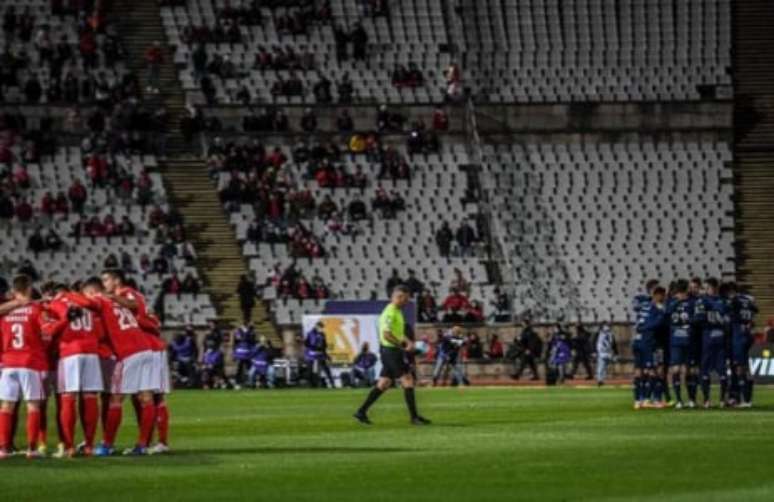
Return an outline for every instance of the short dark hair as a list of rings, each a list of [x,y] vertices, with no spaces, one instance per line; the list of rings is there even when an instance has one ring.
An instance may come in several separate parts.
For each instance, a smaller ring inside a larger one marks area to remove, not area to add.
[[[51,294],[55,292],[57,284],[55,281],[51,280],[45,282],[41,285],[40,289],[43,294]]]
[[[29,291],[32,287],[32,281],[31,277],[25,274],[22,274],[15,276],[12,282],[12,288],[14,292],[21,293],[25,293]]]
[[[664,295],[667,293],[666,292],[665,288],[661,286],[658,286],[654,288],[652,292],[653,295]]]
[[[701,278],[698,277],[694,277],[690,279],[690,283],[693,284],[695,284],[701,286],[702,282]]]
[[[393,293],[397,292],[401,293],[410,294],[410,291],[408,287],[404,284],[397,284],[393,289]]]
[[[82,288],[88,287],[90,286],[95,287],[101,290],[103,287],[101,280],[97,277],[93,276],[88,278],[82,283]]]
[[[650,292],[659,285],[659,280],[655,279],[650,279],[645,283],[646,291]]]
[[[689,285],[688,281],[684,279],[678,279],[675,283],[674,287],[674,291],[678,293],[685,293],[688,291]]]
[[[122,282],[124,281],[124,275],[122,270],[121,269],[113,268],[103,270],[102,275],[108,275]]]
[[[715,289],[718,289],[720,284],[718,279],[713,277],[709,277],[711,278],[708,278],[704,281],[705,285],[711,287]]]

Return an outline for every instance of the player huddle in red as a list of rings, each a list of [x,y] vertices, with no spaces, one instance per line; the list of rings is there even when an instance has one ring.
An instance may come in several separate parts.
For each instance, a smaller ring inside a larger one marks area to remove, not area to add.
[[[12,288],[13,299],[0,305],[0,330],[2,337],[0,360],[0,459],[9,457],[15,449],[13,444],[20,401],[26,403],[27,458],[36,458],[46,456],[47,402],[52,394],[56,400],[59,447],[54,456],[65,458],[77,456],[109,456],[115,454],[114,443],[121,422],[124,397],[131,396],[137,416],[138,434],[135,446],[124,451],[125,456],[169,452],[167,440],[169,415],[164,396],[170,391],[166,344],[161,338],[159,320],[147,310],[143,295],[124,284],[121,272],[111,270],[72,287],[50,283],[43,287],[42,300],[33,300],[32,279],[23,275],[14,278]],[[75,447],[75,431],[78,414],[83,430],[83,442]],[[95,447],[95,435],[101,419],[103,434],[102,442]],[[158,444],[149,448],[155,427],[158,432]]]

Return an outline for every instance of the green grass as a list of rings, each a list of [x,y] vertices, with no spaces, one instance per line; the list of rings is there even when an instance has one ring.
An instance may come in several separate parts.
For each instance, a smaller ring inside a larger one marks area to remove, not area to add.
[[[630,410],[630,392],[624,389],[420,389],[417,394],[421,411],[436,423],[420,429],[408,425],[400,391],[390,391],[372,410],[373,427],[358,426],[349,416],[365,395],[365,390],[305,391],[178,392],[171,397],[173,453],[164,457],[25,461],[16,457],[0,464],[0,500],[164,500],[171,500],[370,501],[656,500],[771,500],[774,496],[770,448],[774,407],[774,389],[756,389],[757,407],[752,410],[673,411]],[[129,445],[135,433],[134,420],[127,405],[119,444]]]

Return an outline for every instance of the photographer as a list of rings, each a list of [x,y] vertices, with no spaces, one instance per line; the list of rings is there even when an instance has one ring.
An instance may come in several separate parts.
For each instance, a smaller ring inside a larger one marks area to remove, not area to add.
[[[221,388],[226,388],[225,365],[224,353],[220,349],[220,345],[216,340],[211,337],[205,338],[205,350],[202,356],[201,363],[202,368],[201,373],[202,386],[204,389]]]
[[[465,375],[460,352],[461,347],[465,344],[465,339],[463,335],[463,329],[459,326],[454,326],[448,331],[440,335],[438,346],[437,356],[433,372],[433,386],[436,386],[441,376],[451,371],[453,379],[451,384],[469,385],[469,381]]]
[[[266,337],[262,336],[254,349],[250,359],[251,366],[248,375],[248,377],[251,387],[256,388],[259,382],[266,387],[270,388],[274,388],[275,384],[275,369],[273,365],[274,358],[272,349],[270,345],[267,341]]]
[[[169,345],[169,352],[172,363],[173,372],[176,382],[184,386],[194,386],[196,378],[195,363],[198,358],[198,349],[195,342],[193,328],[189,326],[183,333],[178,333]]]

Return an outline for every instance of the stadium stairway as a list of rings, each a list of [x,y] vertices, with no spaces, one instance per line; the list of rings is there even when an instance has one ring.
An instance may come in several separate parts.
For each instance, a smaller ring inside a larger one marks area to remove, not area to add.
[[[761,311],[758,324],[774,315],[774,207],[774,109],[774,53],[771,49],[774,45],[774,4],[768,0],[748,0],[734,3],[734,38],[735,56],[734,83],[736,96],[735,117],[735,182],[737,222],[736,234],[739,244],[737,256],[739,280],[750,286],[752,294],[757,297]]]
[[[181,154],[189,150],[180,133],[179,125],[182,118],[187,113],[185,97],[177,77],[177,73],[173,60],[173,52],[166,46],[166,38],[157,0],[116,0],[114,9],[123,44],[128,54],[127,67],[137,75],[142,85],[143,99],[147,102],[165,107],[168,114],[169,133],[167,137],[167,155]],[[164,50],[165,60],[160,69],[160,94],[153,94],[146,92],[147,76],[147,68],[145,62],[145,52],[155,41],[160,41]]]
[[[200,272],[205,284],[205,290],[211,297],[219,314],[221,323],[235,327],[241,323],[241,312],[236,288],[242,274],[250,274],[234,232],[226,218],[220,201],[207,174],[203,160],[169,159],[163,164],[164,178],[171,201],[184,215],[186,223],[186,232],[195,248]],[[258,335],[266,335],[276,347],[281,346],[280,340],[262,302],[257,301],[252,313],[253,324]]]

